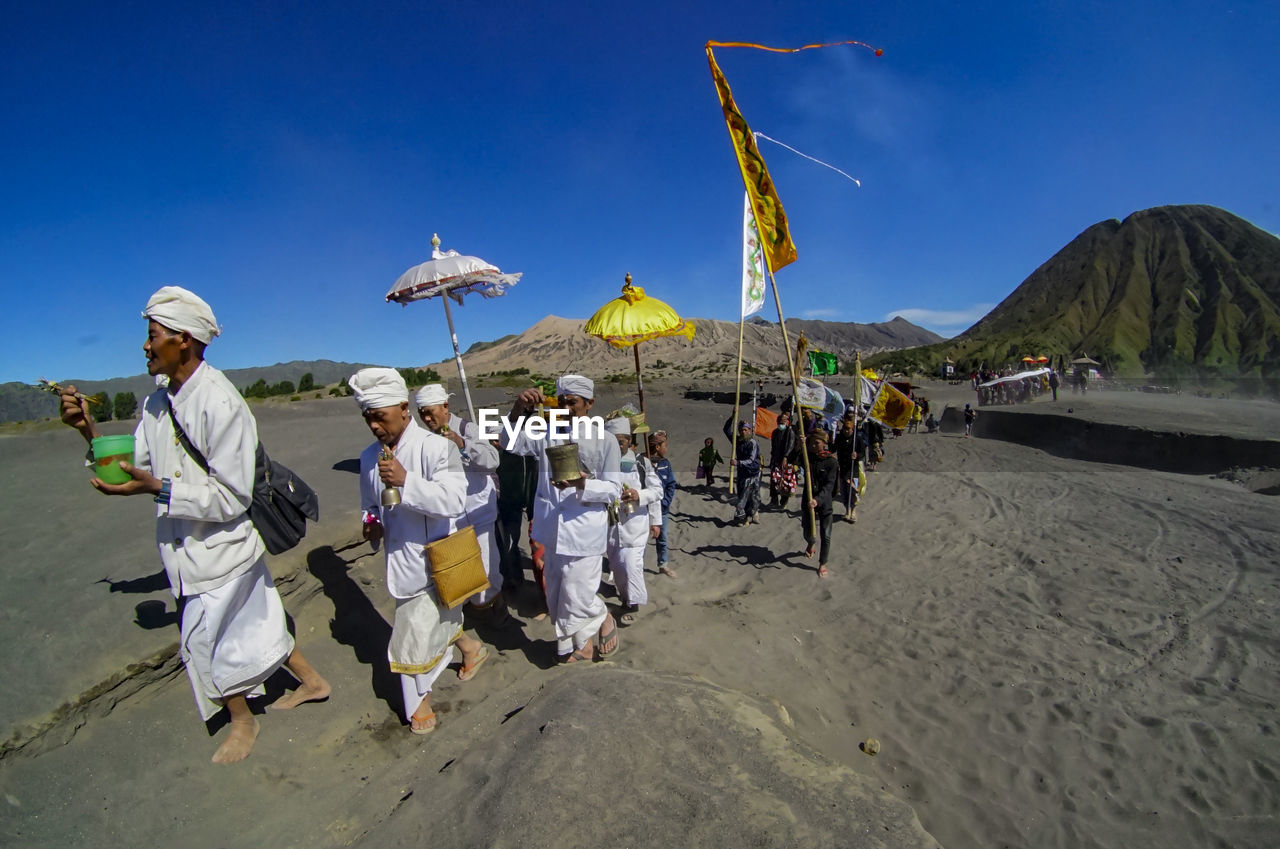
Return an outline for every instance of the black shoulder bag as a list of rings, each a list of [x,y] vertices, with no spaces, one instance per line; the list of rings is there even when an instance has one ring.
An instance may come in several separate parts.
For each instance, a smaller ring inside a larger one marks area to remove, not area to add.
[[[256,447],[255,472],[249,516],[262,539],[268,552],[274,555],[294,548],[306,534],[306,518],[317,522],[319,518],[318,498],[314,490],[293,472],[282,464],[270,459],[260,441]],[[208,474],[209,468],[207,460],[191,441],[176,418],[171,402],[166,394],[166,405],[179,442],[195,462]]]

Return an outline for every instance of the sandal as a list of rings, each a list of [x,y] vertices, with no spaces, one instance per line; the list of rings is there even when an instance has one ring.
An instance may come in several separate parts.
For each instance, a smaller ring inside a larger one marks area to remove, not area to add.
[[[597,655],[601,658],[616,654],[620,647],[619,627],[611,615],[606,615],[606,622],[602,624],[600,629],[596,636]],[[604,626],[611,622],[613,626],[606,634]],[[606,645],[609,641],[613,641],[613,648],[606,649]]]
[[[464,682],[473,679],[480,667],[489,657],[490,653],[486,647],[482,646],[473,662],[469,667],[465,662],[459,670],[458,676],[459,680]]]
[[[635,623],[637,615],[637,611],[627,611],[622,613],[618,620],[619,624],[623,626],[629,626]]]
[[[593,660],[592,655],[583,653],[583,650],[579,649],[566,656],[561,661],[562,664],[570,664],[582,662],[589,662]]]
[[[435,730],[437,723],[436,715],[433,711],[429,709],[426,715],[421,715],[415,712],[410,719],[410,729],[413,734],[421,736],[427,735]]]

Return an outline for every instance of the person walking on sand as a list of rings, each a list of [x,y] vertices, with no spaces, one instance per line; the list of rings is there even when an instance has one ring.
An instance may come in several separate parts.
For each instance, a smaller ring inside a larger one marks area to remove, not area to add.
[[[812,479],[812,495],[809,504],[813,509],[818,525],[816,533],[810,518],[810,509],[801,509],[802,532],[807,546],[805,556],[812,559],[817,546],[819,563],[817,571],[819,577],[824,578],[829,575],[828,563],[830,555],[833,518],[833,503],[840,476],[840,470],[837,458],[827,450],[828,432],[819,428],[812,432],[806,442]]]
[[[797,444],[796,431],[790,427],[790,413],[783,412],[779,414],[776,427],[770,439],[771,451],[769,471],[770,475],[770,494],[769,507],[783,509],[793,490],[782,491],[780,482],[790,477],[794,486],[793,476],[781,471],[783,466],[791,460]]]
[[[608,505],[621,499],[620,452],[614,436],[595,433],[589,426],[572,441],[572,422],[586,418],[594,402],[594,381],[580,375],[562,375],[556,382],[558,406],[568,411],[571,418],[567,432],[552,432],[552,427],[537,435],[523,427],[524,418],[546,399],[537,387],[524,390],[514,402],[504,436],[509,452],[538,458],[539,470],[531,535],[544,545],[545,578],[548,609],[555,622],[558,655],[563,663],[595,660],[613,654],[619,647],[618,627],[598,593],[608,534]],[[583,475],[571,481],[553,480],[546,449],[576,441]]]
[[[1049,376],[1048,381],[1052,396],[1052,400],[1056,402],[1058,399],[1058,392],[1061,382],[1060,378],[1056,370],[1051,370]]]
[[[738,426],[737,448],[734,460],[738,496],[733,523],[741,527],[749,522],[758,523],[760,474],[761,470],[759,446],[754,438],[752,426],[747,420],[741,420]],[[731,438],[732,416],[724,423],[724,430]]]
[[[678,487],[673,469],[667,456],[668,446],[668,436],[666,431],[660,430],[650,436],[651,461],[660,480],[662,488],[661,511],[661,529],[655,541],[658,572],[668,577],[675,578],[677,573],[669,564],[669,517]]]
[[[964,430],[964,437],[969,438],[972,432],[972,428],[978,414],[976,410],[974,410],[970,404],[966,404],[963,413],[965,429]]]
[[[833,452],[837,459],[839,468],[839,497],[845,507],[845,519],[849,522],[856,522],[856,508],[859,496],[859,461],[862,438],[861,431],[856,428],[856,416],[849,415],[842,420],[840,432],[836,435],[833,446]]]
[[[458,676],[463,682],[472,679],[490,654],[479,641],[463,633],[463,607],[447,608],[438,603],[428,568],[426,544],[446,537],[465,524],[467,482],[461,456],[455,444],[415,423],[409,408],[409,393],[404,380],[395,369],[374,367],[360,370],[347,381],[374,440],[360,455],[360,501],[363,512],[364,539],[384,542],[388,590],[397,603],[388,651],[390,670],[400,674],[405,718],[414,734],[423,735],[433,732],[438,721],[429,701],[433,686],[453,660],[455,642],[464,656]],[[389,486],[399,490],[399,503],[384,507],[382,493]]]
[[[500,462],[498,449],[481,438],[475,422],[463,420],[449,409],[449,395],[441,384],[426,384],[415,393],[415,404],[424,427],[452,443],[459,452],[467,484],[465,512],[466,522],[474,528],[490,587],[467,601],[467,608],[492,625],[500,624],[508,617],[502,595],[504,583],[495,525],[498,518],[498,493],[494,478]]]
[[[709,491],[714,483],[714,471],[717,464],[724,461],[714,446],[714,439],[709,437],[704,440],[704,446],[699,453],[699,465],[705,482],[705,486]]]
[[[537,481],[537,463],[534,458],[515,455],[499,448],[498,485],[498,519],[496,530],[500,552],[500,567],[503,574],[503,587],[509,603],[513,603],[525,580],[520,545],[523,523],[526,518],[531,521]]]
[[[622,612],[618,622],[623,625],[634,624],[641,605],[648,602],[644,573],[644,554],[648,539],[657,537],[661,530],[661,511],[662,489],[658,475],[647,457],[634,451],[630,419],[623,415],[606,421],[606,429],[617,441],[620,453],[620,478],[622,489],[619,502],[614,508],[616,515],[611,515],[608,536],[607,554],[615,585],[622,602]]]
[[[287,631],[285,611],[265,562],[266,549],[247,512],[252,499],[258,440],[255,420],[239,392],[221,372],[204,362],[205,347],[222,332],[209,305],[187,289],[166,285],[151,296],[142,315],[149,321],[144,349],[149,374],[167,383],[147,398],[135,433],[134,464],[120,463],[132,480],[114,486],[94,477],[90,483],[105,495],[152,495],[156,505],[156,535],[160,556],[182,616],[179,648],[202,719],[208,721],[224,706],[230,715],[230,732],[211,760],[220,764],[241,761],[250,754],[260,729],[246,698],[264,694],[263,683],[282,665],[300,681],[300,687],[271,706],[280,710],[328,698],[331,686],[306,660]],[[75,386],[61,389],[61,419],[90,442],[98,435],[86,402],[76,397]],[[178,427],[207,463],[203,467],[180,442]]]

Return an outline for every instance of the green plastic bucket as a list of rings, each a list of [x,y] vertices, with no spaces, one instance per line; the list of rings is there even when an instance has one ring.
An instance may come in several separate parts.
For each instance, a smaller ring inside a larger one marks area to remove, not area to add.
[[[123,461],[132,464],[134,460],[134,435],[125,435],[102,436],[92,439],[92,449],[94,460],[93,470],[96,477],[109,484],[122,484],[131,481],[132,477],[120,467],[119,462]]]

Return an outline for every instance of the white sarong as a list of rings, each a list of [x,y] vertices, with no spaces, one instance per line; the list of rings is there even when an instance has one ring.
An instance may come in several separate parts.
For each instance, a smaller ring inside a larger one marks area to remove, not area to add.
[[[555,553],[554,543],[545,546],[544,571],[548,607],[555,624],[558,654],[563,655],[585,648],[603,624],[609,610],[597,592],[602,576],[601,556],[597,555],[572,556]]]
[[[391,670],[401,674],[401,680],[405,719],[409,719],[438,678],[453,659],[453,644],[463,632],[463,614],[461,606],[453,609],[443,608],[437,604],[433,593],[428,592],[410,598],[397,600],[392,636],[388,648],[388,658]]]
[[[476,537],[489,583],[489,588],[476,595],[471,601],[476,606],[483,607],[494,601],[503,588],[503,576],[500,569],[500,555],[493,523],[491,520],[488,524],[475,526]]]
[[[438,606],[433,593],[428,592],[410,598],[397,600],[392,634],[388,649],[388,658],[391,670],[400,674],[417,675],[431,672],[463,631],[463,612],[461,606],[451,610]]]
[[[207,721],[219,711],[225,698],[236,695],[259,696],[264,693],[263,683],[286,661],[294,646],[293,637],[288,633],[284,608],[263,558],[259,559],[249,571],[212,590],[186,597],[182,613],[180,651],[202,719]]]
[[[644,559],[645,547],[615,545],[612,541],[608,549],[609,562],[614,578],[614,583],[620,597],[629,605],[643,605],[648,601],[646,584],[644,574]]]

